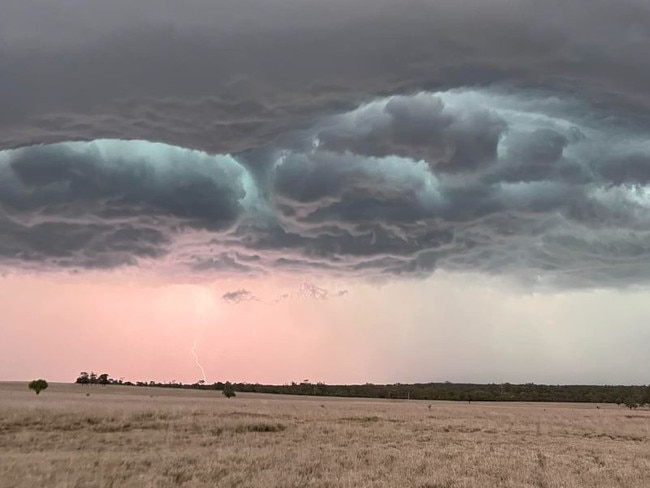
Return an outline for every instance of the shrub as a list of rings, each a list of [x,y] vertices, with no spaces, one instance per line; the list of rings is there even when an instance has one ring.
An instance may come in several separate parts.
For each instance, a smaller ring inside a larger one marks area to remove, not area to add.
[[[223,387],[222,392],[222,394],[228,398],[235,397],[236,395],[234,388],[230,382],[226,382]]]
[[[37,379],[39,380],[34,380],[29,383],[28,385],[29,389],[34,390],[37,395],[48,387],[48,384],[46,380],[42,379]]]

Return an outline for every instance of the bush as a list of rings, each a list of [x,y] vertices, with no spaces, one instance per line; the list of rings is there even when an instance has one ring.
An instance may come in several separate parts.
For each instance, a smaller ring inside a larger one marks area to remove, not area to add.
[[[222,394],[228,398],[235,397],[236,395],[234,388],[230,382],[226,382],[223,387],[222,392]]]
[[[29,389],[34,390],[37,395],[48,387],[48,385],[47,381],[42,379],[37,379],[39,380],[34,380],[29,383],[28,385]]]

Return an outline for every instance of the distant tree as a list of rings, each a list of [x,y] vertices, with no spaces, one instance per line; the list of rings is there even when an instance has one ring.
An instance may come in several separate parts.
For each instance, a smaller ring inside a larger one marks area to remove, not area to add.
[[[97,374],[95,372],[91,372],[89,378],[90,385],[91,384],[97,384],[98,380],[97,378]]]
[[[650,385],[645,388],[645,389],[642,400],[643,404],[647,406],[650,410]]]
[[[98,376],[98,383],[104,386],[111,383],[109,382],[111,382],[108,374],[104,373]]]
[[[226,382],[223,387],[222,392],[222,394],[228,398],[235,397],[236,395],[233,385],[229,382]]]
[[[48,387],[48,384],[46,380],[42,379],[37,379],[39,380],[35,380],[31,381],[28,385],[28,388],[34,391],[37,395]]]
[[[79,384],[86,385],[90,383],[89,375],[87,372],[83,371],[76,380],[76,383]]]

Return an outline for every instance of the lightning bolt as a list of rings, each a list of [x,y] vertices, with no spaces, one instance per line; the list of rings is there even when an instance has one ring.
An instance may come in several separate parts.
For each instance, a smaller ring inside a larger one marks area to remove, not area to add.
[[[196,364],[200,370],[201,372],[203,381],[207,383],[207,380],[204,368],[202,366],[199,361],[199,359],[197,353],[196,354],[197,341],[195,340],[191,349],[191,352],[194,358]]]

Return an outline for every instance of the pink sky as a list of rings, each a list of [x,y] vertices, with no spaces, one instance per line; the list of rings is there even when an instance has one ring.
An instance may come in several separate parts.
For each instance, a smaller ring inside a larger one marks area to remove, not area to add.
[[[567,2],[559,14],[554,2],[463,0],[376,2],[372,5],[357,1],[246,1],[0,1],[0,380],[73,381],[81,371],[105,372],[118,379],[195,382],[204,375],[194,359],[194,348],[208,381],[430,382],[650,383],[650,231],[650,109],[647,1]],[[301,298],[271,303],[303,282],[350,293],[324,301]],[[222,295],[245,288],[265,301],[227,304]],[[358,279],[389,277],[382,285]],[[317,275],[325,270],[343,279]]]
[[[309,380],[329,382],[418,382],[435,381],[586,383],[645,383],[650,376],[645,347],[650,337],[647,327],[650,306],[643,291],[600,291],[528,295],[496,279],[439,274],[425,281],[401,281],[380,285],[347,282],[348,295],[324,301],[295,298],[278,303],[250,302],[233,305],[220,300],[223,293],[244,287],[269,300],[298,286],[293,280],[222,281],[202,284],[168,284],[117,273],[89,274],[72,276],[52,275],[11,276],[0,279],[0,380],[26,380],[41,376],[52,381],[73,381],[81,370],[110,373],[111,377],[141,380],[196,382],[202,377],[192,355],[193,343],[209,382],[220,380],[273,383]],[[343,288],[344,283],[327,281],[318,284],[333,290]]]

